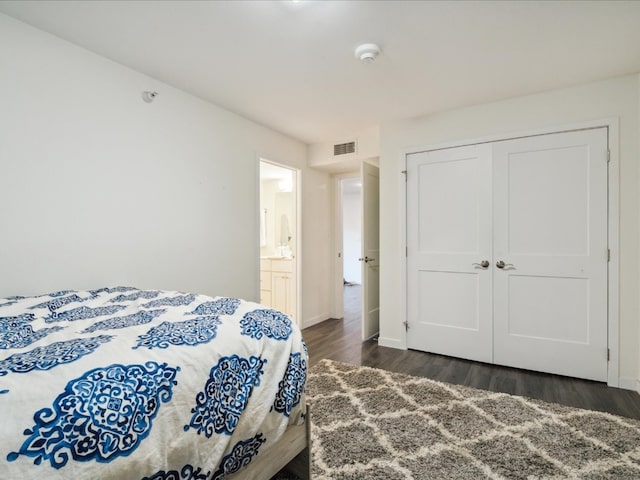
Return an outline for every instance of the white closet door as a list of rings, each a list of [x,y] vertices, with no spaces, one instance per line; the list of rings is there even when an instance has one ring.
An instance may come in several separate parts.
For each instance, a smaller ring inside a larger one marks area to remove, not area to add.
[[[495,143],[493,152],[494,216],[494,251],[492,267],[494,275],[494,363],[528,369],[603,381],[607,378],[607,129],[597,129],[517,139]],[[496,267],[499,260],[507,264],[504,268]]]
[[[408,257],[407,262],[408,284],[408,347],[421,350],[486,362],[492,362],[492,297],[491,278],[494,266],[480,267],[482,261],[491,261],[491,180],[491,145],[476,145],[408,155],[407,160],[407,239]]]

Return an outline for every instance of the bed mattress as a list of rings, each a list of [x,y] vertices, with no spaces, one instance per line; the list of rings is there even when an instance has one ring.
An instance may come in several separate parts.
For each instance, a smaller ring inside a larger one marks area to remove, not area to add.
[[[261,305],[239,299],[168,291],[116,287],[85,291],[62,291],[40,296],[0,298],[0,410],[3,422],[0,431],[0,478],[28,480],[89,479],[221,479],[249,464],[254,457],[266,454],[290,425],[302,422],[308,357],[300,331],[287,315]]]

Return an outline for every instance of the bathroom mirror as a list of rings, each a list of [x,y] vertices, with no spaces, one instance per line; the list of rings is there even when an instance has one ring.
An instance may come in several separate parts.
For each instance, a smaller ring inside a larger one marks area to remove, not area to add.
[[[294,250],[294,241],[291,225],[291,220],[294,208],[292,192],[276,192],[275,197],[276,239],[276,244],[277,254],[288,258]]]

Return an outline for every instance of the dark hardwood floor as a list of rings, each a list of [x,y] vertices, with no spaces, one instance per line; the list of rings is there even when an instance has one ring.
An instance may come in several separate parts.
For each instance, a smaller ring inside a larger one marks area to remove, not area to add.
[[[601,383],[492,365],[410,350],[400,350],[378,346],[376,340],[361,342],[360,309],[360,286],[345,286],[345,315],[343,320],[331,319],[303,330],[303,335],[309,349],[311,365],[325,358],[352,364],[367,366],[429,378],[445,382],[529,397],[571,406],[607,412],[633,418],[640,419],[640,395],[633,391],[611,388]]]

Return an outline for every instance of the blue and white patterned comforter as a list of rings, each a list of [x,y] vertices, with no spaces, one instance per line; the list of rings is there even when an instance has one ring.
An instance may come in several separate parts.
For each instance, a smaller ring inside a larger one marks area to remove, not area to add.
[[[205,480],[222,479],[250,462],[254,456],[265,453],[291,423],[300,423],[303,418],[303,392],[308,358],[299,328],[284,314],[247,301],[176,292],[140,290],[126,286],[89,291],[66,291],[35,297],[11,297],[0,301],[0,479],[32,479]]]

